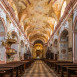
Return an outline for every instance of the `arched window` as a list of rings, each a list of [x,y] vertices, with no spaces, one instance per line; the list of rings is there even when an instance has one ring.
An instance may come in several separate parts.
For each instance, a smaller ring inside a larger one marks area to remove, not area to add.
[[[55,39],[54,44],[55,47],[57,47],[57,43],[58,43],[57,39]]]
[[[68,31],[66,30],[64,30],[61,35],[60,41],[63,42],[64,41],[68,41]]]
[[[21,40],[21,47],[24,47],[24,42],[25,41]]]

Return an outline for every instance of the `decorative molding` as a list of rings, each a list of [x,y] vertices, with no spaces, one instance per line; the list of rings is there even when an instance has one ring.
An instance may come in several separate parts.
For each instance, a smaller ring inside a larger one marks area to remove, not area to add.
[[[73,12],[73,11],[76,7],[77,5],[75,5],[77,1],[77,0],[71,0],[70,2],[66,7],[66,9],[64,13],[56,27],[54,31],[50,37],[51,38],[47,41],[50,42],[50,40],[52,37],[56,32],[62,25],[63,24],[65,23],[69,15],[70,16]],[[74,7],[74,8],[73,9],[73,7]]]
[[[22,32],[23,35],[24,35],[24,37],[27,39],[28,42],[30,41],[27,38],[20,24],[19,24],[19,21],[16,19],[13,9],[11,7],[6,0],[3,0],[1,2],[3,4],[4,8],[0,5],[0,8],[4,9],[4,11],[11,18],[11,20],[13,19],[13,21],[12,21],[15,27],[16,26],[19,31],[19,32]],[[5,11],[5,9],[7,9],[7,11]],[[8,10],[9,14],[7,13]],[[4,9],[4,8],[6,8]],[[16,21],[14,22],[14,21]],[[15,24],[16,23],[16,24]],[[16,25],[17,25],[17,26]]]

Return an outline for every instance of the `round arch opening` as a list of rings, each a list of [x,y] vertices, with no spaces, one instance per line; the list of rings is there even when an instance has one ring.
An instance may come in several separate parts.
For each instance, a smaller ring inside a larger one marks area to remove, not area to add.
[[[60,38],[60,45],[59,58],[61,60],[68,60],[68,31],[66,29],[62,31]]]
[[[33,58],[38,59],[44,58],[44,51],[43,42],[40,40],[36,40],[33,45],[33,51],[32,52]]]

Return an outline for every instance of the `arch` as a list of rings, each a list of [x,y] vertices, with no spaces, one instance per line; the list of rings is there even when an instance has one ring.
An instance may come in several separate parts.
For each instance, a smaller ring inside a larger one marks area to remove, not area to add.
[[[29,38],[30,41],[35,38],[45,38],[43,39],[48,40],[48,37],[43,36],[45,35],[38,34],[40,35],[36,34],[38,35],[32,35],[34,36],[30,37]]]
[[[21,43],[21,47],[24,47],[24,41],[22,40],[19,42]]]
[[[0,16],[0,21],[2,21],[3,26],[4,30],[5,31],[1,33],[0,36],[5,36],[7,31],[4,19],[1,17]]]
[[[42,37],[39,38],[35,38],[30,41],[30,42],[34,43],[35,40],[42,40],[44,44],[45,43],[48,41],[44,38]]]
[[[12,31],[11,34],[16,36],[18,39],[17,33],[14,31]]]
[[[18,40],[18,36],[16,32],[14,30],[13,32],[12,30],[11,35],[17,38]]]
[[[65,29],[64,29],[61,34],[61,37],[63,37],[67,35],[68,33],[69,32]]]
[[[64,29],[60,35],[59,40],[60,38],[60,42],[62,37],[63,38],[67,36],[68,34],[68,30],[66,29]]]
[[[39,43],[43,45],[43,41],[40,40],[36,40],[35,39],[34,44]]]
[[[27,37],[32,37],[34,35],[42,35],[49,38],[49,35],[46,34],[42,32],[38,33],[39,32],[34,32],[30,33]]]
[[[32,43],[33,45],[36,40],[40,40],[44,43],[42,44],[45,44],[45,40],[42,38],[39,38],[35,39]]]
[[[40,30],[31,30],[30,28],[28,32],[27,30],[27,35],[28,37],[30,33],[31,34],[33,31],[35,33],[39,31],[43,33],[48,35],[49,37],[50,35],[50,31],[45,29],[43,30],[44,29]]]
[[[48,31],[44,29],[44,31],[42,30],[34,30],[27,32],[27,36],[38,33],[45,34],[47,36],[49,36],[50,31],[48,34]]]
[[[54,42],[54,46],[57,47],[58,43],[58,39],[55,39]]]
[[[75,29],[77,32],[77,21],[76,23]]]

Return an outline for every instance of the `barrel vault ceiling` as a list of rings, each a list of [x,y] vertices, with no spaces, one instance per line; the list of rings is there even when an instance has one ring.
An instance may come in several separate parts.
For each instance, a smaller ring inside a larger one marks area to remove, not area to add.
[[[45,43],[47,42],[50,37],[50,36],[54,29],[54,25],[57,24],[60,18],[61,11],[63,3],[65,0],[8,0],[9,3],[12,7],[14,11],[17,18],[22,26],[22,27],[24,31],[27,36],[27,37],[32,44],[33,42],[40,39],[41,40]],[[69,0],[67,0],[68,3]]]

